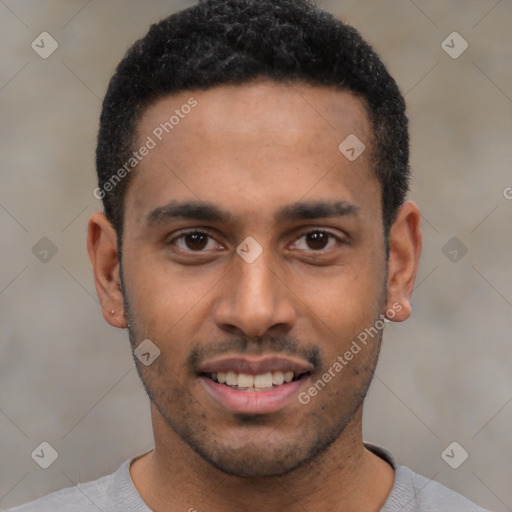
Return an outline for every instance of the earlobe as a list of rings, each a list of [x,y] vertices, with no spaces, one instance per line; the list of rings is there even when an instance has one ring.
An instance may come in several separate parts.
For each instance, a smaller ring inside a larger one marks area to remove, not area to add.
[[[123,297],[120,282],[120,273],[117,249],[117,235],[112,225],[103,213],[95,212],[88,221],[87,248],[92,265],[96,290],[102,307],[102,312],[105,319],[110,325],[120,328],[126,328],[127,322],[125,317]]]
[[[395,315],[390,320],[399,322],[405,320],[410,316],[411,310],[410,301],[414,287],[422,245],[420,222],[420,213],[416,204],[412,202],[406,202],[401,206],[396,219],[390,230],[387,290],[387,311],[394,311]]]

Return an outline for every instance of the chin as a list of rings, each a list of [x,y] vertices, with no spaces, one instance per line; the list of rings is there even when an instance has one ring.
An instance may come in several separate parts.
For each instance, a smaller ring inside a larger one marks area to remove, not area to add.
[[[200,454],[209,464],[225,474],[242,478],[249,478],[253,479],[284,476],[292,472],[304,463],[304,459],[297,459],[296,451],[292,459],[288,457],[283,458],[282,454],[268,454],[262,453],[261,447],[259,450],[241,451],[238,450],[235,452],[231,449],[229,454],[212,453],[207,456]]]

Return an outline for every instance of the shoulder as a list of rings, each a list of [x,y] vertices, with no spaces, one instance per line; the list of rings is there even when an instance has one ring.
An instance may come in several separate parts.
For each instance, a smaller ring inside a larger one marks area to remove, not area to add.
[[[387,450],[375,444],[365,443],[366,448],[390,464],[395,472],[395,480],[389,496],[380,512],[488,512],[458,493],[431,479],[426,478],[414,472],[406,466],[398,466],[391,453]]]
[[[459,512],[463,510],[465,512],[487,512],[458,493],[433,480],[428,479],[415,473],[405,466],[398,466],[395,471],[395,483],[383,509],[382,512],[392,512],[400,510],[404,512]]]
[[[78,484],[73,487],[66,488],[30,502],[7,510],[6,512],[51,512],[49,511],[59,512],[65,510],[69,512],[86,512],[98,510],[97,502],[101,500],[109,486],[111,479],[111,474],[94,481],[82,484]]]
[[[66,488],[25,504],[7,510],[4,512],[96,512],[100,511],[105,512],[127,512],[128,510],[144,512],[148,510],[142,502],[131,481],[129,470],[130,460],[128,460],[114,473],[86,483],[80,483],[73,487]]]

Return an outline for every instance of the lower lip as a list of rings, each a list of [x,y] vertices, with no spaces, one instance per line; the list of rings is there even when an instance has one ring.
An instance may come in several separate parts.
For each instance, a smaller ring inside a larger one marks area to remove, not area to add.
[[[224,409],[232,413],[249,414],[267,414],[279,411],[292,402],[296,400],[299,389],[304,385],[310,376],[306,375],[298,380],[283,384],[267,391],[240,391],[218,383],[204,376],[199,377],[204,387],[212,398]]]

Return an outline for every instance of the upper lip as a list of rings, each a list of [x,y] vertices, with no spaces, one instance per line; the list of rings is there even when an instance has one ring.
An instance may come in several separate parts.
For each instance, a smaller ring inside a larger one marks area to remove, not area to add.
[[[304,360],[280,356],[248,357],[232,356],[212,360],[203,363],[198,366],[198,373],[212,373],[233,371],[237,373],[253,374],[254,375],[277,371],[285,373],[292,371],[295,375],[313,371],[313,365]]]

